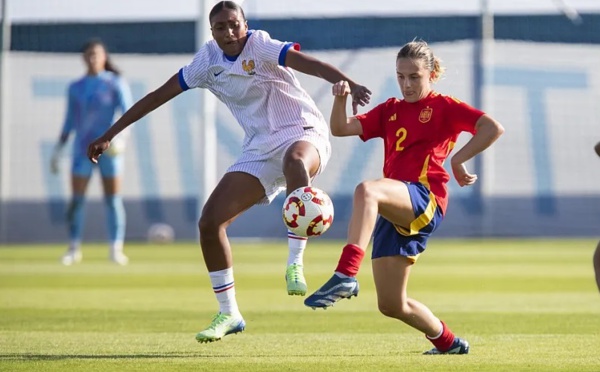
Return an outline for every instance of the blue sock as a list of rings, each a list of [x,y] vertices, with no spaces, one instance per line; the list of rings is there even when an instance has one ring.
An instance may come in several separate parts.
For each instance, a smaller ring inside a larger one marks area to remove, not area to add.
[[[107,208],[107,223],[109,238],[110,243],[121,243],[124,239],[126,223],[126,216],[122,198],[116,195],[105,196],[105,200]]]
[[[67,216],[67,220],[69,227],[69,237],[72,242],[77,241],[81,241],[82,231],[83,233],[84,217],[84,209],[85,199],[84,195],[73,195],[68,209]]]

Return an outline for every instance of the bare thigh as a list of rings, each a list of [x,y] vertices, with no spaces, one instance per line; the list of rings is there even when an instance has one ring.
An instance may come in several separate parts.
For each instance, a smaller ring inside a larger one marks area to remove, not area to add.
[[[247,173],[241,172],[230,172],[225,174],[211,194],[203,208],[202,212],[202,216],[216,221],[220,224],[224,223],[233,219],[246,210],[256,204],[265,197],[265,189],[257,178]]]
[[[259,180],[254,176],[241,172],[230,172],[225,174],[207,201],[203,209],[199,224],[201,246],[205,262],[209,272],[218,271],[231,267],[233,263],[230,244],[226,232],[227,227],[242,213],[260,201],[265,197],[265,191]]]
[[[283,172],[286,179],[287,189],[287,194],[300,187],[310,185],[312,179],[318,172],[320,165],[320,157],[317,148],[309,142],[305,141],[297,141],[288,148],[284,157],[283,164]]]
[[[373,196],[377,201],[379,214],[394,224],[404,227],[409,227],[416,217],[413,208],[407,185],[403,182],[387,178],[383,178],[378,180],[365,182],[365,186],[369,194]]]
[[[357,186],[354,195],[352,215],[348,229],[348,244],[354,244],[364,248],[367,246],[376,224],[377,216],[380,215],[397,225],[408,228],[415,218],[409,193],[406,185],[402,182],[385,178],[376,180],[363,182]]]

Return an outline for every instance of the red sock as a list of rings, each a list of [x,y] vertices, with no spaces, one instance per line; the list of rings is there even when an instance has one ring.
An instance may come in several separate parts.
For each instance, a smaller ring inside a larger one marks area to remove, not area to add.
[[[353,244],[347,244],[343,249],[342,253],[335,271],[354,278],[357,274],[361,263],[364,257],[365,251],[358,246]]]
[[[426,335],[426,338],[440,351],[444,352],[450,349],[454,341],[455,337],[451,330],[450,330],[442,320],[442,326],[443,328],[442,333],[439,337],[435,339],[431,339],[430,337]]]

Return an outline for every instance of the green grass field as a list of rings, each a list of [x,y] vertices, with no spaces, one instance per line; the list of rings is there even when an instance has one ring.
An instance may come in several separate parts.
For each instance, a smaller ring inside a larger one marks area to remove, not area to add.
[[[128,267],[117,267],[108,262],[104,245],[84,246],[84,262],[71,268],[59,265],[64,246],[18,246],[0,247],[0,370],[80,371],[312,371],[600,371],[600,295],[595,287],[591,259],[596,240],[476,240],[466,241],[433,239],[415,267],[409,285],[409,295],[425,303],[459,335],[471,341],[471,354],[464,356],[425,356],[420,354],[431,347],[422,334],[378,313],[369,261],[365,261],[359,277],[362,289],[358,298],[342,302],[327,311],[314,311],[303,306],[302,297],[287,297],[284,280],[286,243],[234,243],[235,271],[238,302],[247,323],[247,331],[208,345],[195,343],[194,334],[209,323],[217,308],[199,248],[194,244],[159,246],[131,243],[126,250],[132,261]],[[310,243],[305,258],[309,291],[316,289],[330,276],[342,245],[317,240]]]

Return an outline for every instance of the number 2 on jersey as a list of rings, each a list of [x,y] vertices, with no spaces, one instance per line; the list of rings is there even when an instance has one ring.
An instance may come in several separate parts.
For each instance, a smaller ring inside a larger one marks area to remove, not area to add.
[[[396,131],[396,135],[398,138],[396,142],[396,151],[403,151],[405,147],[401,146],[402,142],[406,139],[407,133],[407,132],[406,128],[402,127]]]

